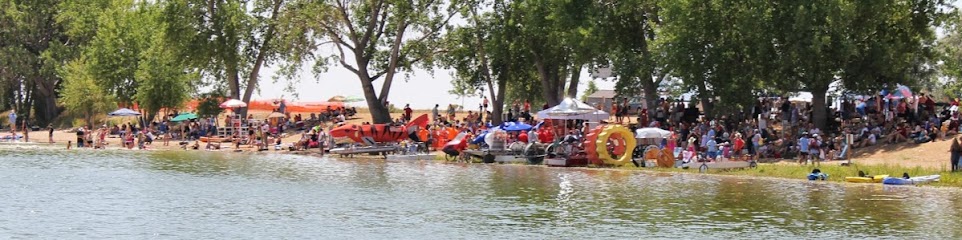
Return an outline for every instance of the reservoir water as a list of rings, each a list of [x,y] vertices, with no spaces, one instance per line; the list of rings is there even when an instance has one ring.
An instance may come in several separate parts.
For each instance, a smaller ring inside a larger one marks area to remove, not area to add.
[[[123,238],[146,239],[595,239],[680,238],[684,239],[763,238],[770,239],[837,238],[962,239],[962,191],[953,188],[889,187],[873,184],[844,184],[768,179],[732,178],[705,175],[593,169],[573,169],[515,165],[451,164],[436,162],[390,162],[382,160],[324,158],[275,154],[250,155],[200,152],[161,152],[15,149],[0,149],[0,238],[31,239]]]

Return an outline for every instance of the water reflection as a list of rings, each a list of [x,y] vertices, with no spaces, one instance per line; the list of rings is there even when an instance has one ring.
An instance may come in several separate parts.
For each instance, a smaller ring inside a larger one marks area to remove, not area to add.
[[[576,239],[653,237],[658,238],[804,238],[816,236],[830,238],[913,238],[934,239],[962,237],[957,223],[962,222],[962,198],[959,190],[760,179],[729,178],[695,174],[651,173],[577,168],[573,169],[510,165],[454,164],[431,162],[386,162],[382,160],[336,159],[270,154],[251,155],[191,152],[0,150],[0,197],[0,211],[9,217],[0,218],[0,235],[30,238],[56,237],[82,230],[106,237],[141,238],[161,232],[172,238],[307,238],[321,236],[336,238],[551,238]]]

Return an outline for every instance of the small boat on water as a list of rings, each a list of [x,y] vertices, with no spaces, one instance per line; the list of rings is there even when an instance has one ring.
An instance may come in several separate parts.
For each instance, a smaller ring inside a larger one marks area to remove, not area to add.
[[[928,183],[940,180],[940,175],[929,175],[927,176],[921,176],[908,178],[886,177],[882,182],[883,184],[890,185],[914,185]]]
[[[880,183],[886,178],[890,176],[888,175],[873,175],[875,176],[854,177],[845,177],[845,181],[847,182],[858,183]]]

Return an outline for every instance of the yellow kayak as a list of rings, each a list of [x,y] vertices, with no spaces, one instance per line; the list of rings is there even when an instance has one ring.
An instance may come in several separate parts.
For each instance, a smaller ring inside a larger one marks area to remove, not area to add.
[[[874,175],[876,176],[856,177],[846,177],[845,180],[846,182],[861,183],[880,183],[882,182],[884,178],[888,177],[890,175]]]

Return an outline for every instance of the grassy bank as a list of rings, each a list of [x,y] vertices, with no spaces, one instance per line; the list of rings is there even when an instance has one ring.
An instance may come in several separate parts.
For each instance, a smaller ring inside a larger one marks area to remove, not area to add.
[[[962,187],[962,172],[955,173],[943,170],[936,170],[920,167],[906,167],[894,165],[878,165],[874,164],[866,165],[853,164],[849,166],[842,166],[836,163],[828,163],[817,167],[822,172],[830,175],[827,181],[838,182],[845,182],[845,177],[858,176],[858,171],[862,171],[869,175],[889,175],[895,177],[901,177],[903,173],[907,173],[911,176],[940,175],[940,182],[924,184],[929,186],[952,187]],[[754,169],[709,169],[706,174],[733,176],[769,177],[800,180],[805,179],[810,172],[816,167],[811,165],[785,164],[779,164],[761,163]],[[672,168],[638,168],[633,166],[617,167],[617,169],[636,171],[673,172],[698,173],[697,166],[688,169]],[[443,154],[435,153],[435,161],[445,161]]]
[[[903,173],[907,173],[911,176],[920,176],[937,174],[942,176],[939,182],[930,183],[925,185],[952,187],[962,187],[962,173],[957,173],[914,167],[913,168],[888,165],[860,165],[842,166],[835,164],[825,164],[818,167],[822,172],[829,175],[828,181],[837,182],[844,182],[845,177],[858,176],[858,171],[862,171],[869,175],[889,175],[895,177],[900,177]],[[798,179],[806,179],[807,175],[816,167],[809,165],[783,164],[759,164],[757,168],[753,169],[723,169],[709,170],[707,174],[735,176],[770,177],[775,178]],[[660,172],[689,172],[698,173],[697,168],[686,169],[668,168],[648,168],[644,170]],[[638,169],[630,167],[626,169]]]

